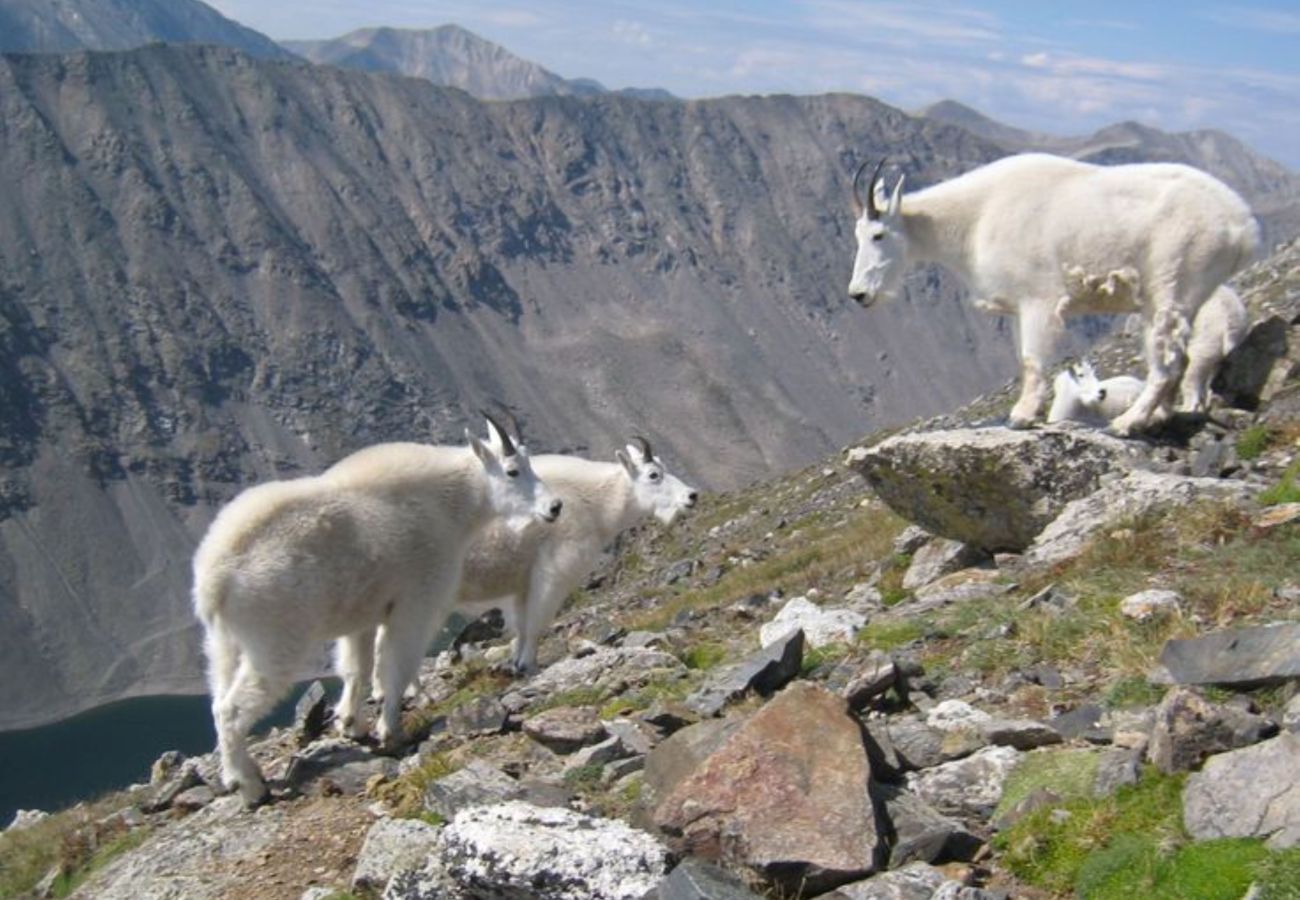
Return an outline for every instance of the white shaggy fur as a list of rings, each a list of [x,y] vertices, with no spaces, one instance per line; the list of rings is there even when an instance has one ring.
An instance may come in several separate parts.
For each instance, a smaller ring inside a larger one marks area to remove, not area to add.
[[[470,448],[387,443],[358,451],[317,476],[267,483],[244,491],[219,512],[194,555],[194,607],[204,627],[213,711],[224,778],[251,806],[267,796],[262,774],[246,747],[246,733],[292,683],[314,650],[329,639],[342,638],[336,664],[346,683],[362,686],[373,668],[388,691],[376,735],[387,745],[397,740],[401,689],[413,677],[430,638],[452,608],[466,551],[473,536],[496,516],[505,516],[508,528],[520,529],[537,517],[554,521],[562,504],[534,475],[523,447],[515,452],[497,436],[487,445],[468,433]],[[349,731],[359,732],[359,706],[365,695],[354,690],[340,700],[339,715]]]
[[[1226,284],[1216,290],[1196,314],[1188,347],[1188,364],[1181,383],[1178,409],[1190,412],[1204,412],[1209,406],[1211,382],[1221,362],[1243,339],[1249,327],[1249,316],[1245,305],[1238,293]]]
[[[1085,360],[1075,366],[1065,367],[1053,381],[1053,401],[1048,413],[1047,422],[1052,423],[1070,420],[1102,425],[1125,412],[1140,395],[1145,383],[1133,376],[1116,376],[1102,381],[1098,379],[1091,364]]]
[[[1045,368],[1066,314],[1142,312],[1145,324],[1146,385],[1136,402],[1110,424],[1122,436],[1155,424],[1168,409],[1187,362],[1187,344],[1192,318],[1217,287],[1249,261],[1258,243],[1258,228],[1246,203],[1225,184],[1191,167],[1175,164],[1139,164],[1103,167],[1045,154],[1027,154],[1005,158],[925,190],[903,196],[901,177],[889,198],[874,175],[864,204],[855,196],[857,253],[848,293],[864,305],[895,292],[909,263],[933,261],[960,275],[976,296],[979,309],[1018,317],[1023,390],[1011,413],[1011,425],[1024,428],[1040,415],[1046,396]]]
[[[550,528],[532,527],[521,532],[490,525],[473,543],[467,556],[457,606],[473,615],[500,606],[513,621],[517,637],[511,664],[521,674],[535,668],[539,639],[552,622],[567,596],[581,584],[598,562],[601,551],[621,532],[651,515],[669,525],[680,512],[695,505],[698,493],[667,471],[658,457],[646,456],[641,448],[631,444],[616,454],[618,462],[599,462],[566,455],[538,455],[533,461],[536,471],[565,503],[565,515]]]

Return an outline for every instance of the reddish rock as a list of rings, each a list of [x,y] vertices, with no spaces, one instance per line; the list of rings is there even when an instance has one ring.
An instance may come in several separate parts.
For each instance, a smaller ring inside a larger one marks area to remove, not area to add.
[[[875,812],[868,791],[870,770],[860,728],[848,713],[845,701],[816,685],[799,681],[775,697],[668,794],[654,812],[655,825],[680,838],[687,853],[746,865],[786,890],[823,891],[871,873],[878,843]]]

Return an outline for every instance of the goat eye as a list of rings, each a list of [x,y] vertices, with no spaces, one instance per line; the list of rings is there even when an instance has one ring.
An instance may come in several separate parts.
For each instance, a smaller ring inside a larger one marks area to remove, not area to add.
[[[883,233],[872,234],[872,240],[876,242],[882,241],[884,237]]]
[[[506,469],[506,475],[511,478],[517,478],[520,473],[518,469]]]
[[[661,477],[660,473],[656,472],[651,472],[648,476],[650,480],[655,482],[659,481]]]

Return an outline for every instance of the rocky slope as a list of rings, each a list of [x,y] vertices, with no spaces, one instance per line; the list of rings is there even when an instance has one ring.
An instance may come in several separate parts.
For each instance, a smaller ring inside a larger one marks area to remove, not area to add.
[[[591,79],[566,79],[454,24],[428,29],[363,28],[330,40],[293,40],[281,42],[284,47],[313,62],[372,72],[385,72],[426,79],[439,86],[459,88],[481,99],[516,99],[550,96],[588,96],[607,92],[604,87]],[[665,91],[633,90],[624,92],[647,99],[672,99]]]
[[[0,728],[33,723],[135,692],[201,688],[187,591],[189,550],[217,505],[255,481],[317,470],[351,450],[383,439],[458,440],[471,412],[495,397],[516,407],[537,449],[579,448],[607,458],[631,431],[648,431],[661,453],[706,487],[730,487],[817,457],[871,426],[943,409],[1007,377],[1014,361],[1005,325],[972,312],[934,273],[918,272],[904,302],[865,315],[842,297],[852,252],[846,181],[858,156],[888,151],[914,161],[915,177],[934,181],[992,158],[998,151],[958,130],[917,121],[867,98],[845,96],[650,103],[605,96],[489,104],[418,81],[306,65],[261,63],[227,49],[160,46],[127,53],[0,58],[0,330],[0,620],[0,670],[15,690],[0,711]]]
[[[255,813],[213,793],[214,759],[160,759],[152,783],[93,807],[15,826],[0,839],[0,861],[49,882],[93,869],[74,897],[329,897],[333,896],[607,898],[992,898],[1123,895],[1136,889],[1168,897],[1290,896],[1300,872],[1300,582],[1300,246],[1292,246],[1242,278],[1256,331],[1220,374],[1223,385],[1259,370],[1254,396],[1202,418],[1181,418],[1155,439],[1119,441],[1076,426],[1015,433],[987,425],[875,435],[840,459],[714,498],[673,528],[633,533],[549,632],[540,674],[516,682],[490,668],[509,651],[493,638],[429,665],[406,723],[418,741],[398,760],[347,742],[316,738],[323,718],[305,702],[298,731],[275,732],[255,751],[278,780],[277,799]],[[62,835],[63,871],[50,849]]]
[[[266,36],[226,18],[211,7],[197,0],[0,0],[0,52],[24,52],[63,53],[79,50],[124,50],[156,42],[217,44],[234,48],[254,56],[271,59],[287,59],[292,55]]]

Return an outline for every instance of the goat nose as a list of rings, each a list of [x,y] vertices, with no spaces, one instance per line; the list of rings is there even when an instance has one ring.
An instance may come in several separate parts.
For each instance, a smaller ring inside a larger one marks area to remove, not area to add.
[[[693,506],[697,502],[698,498],[698,491],[690,491],[688,495],[688,505]]]
[[[553,518],[557,518],[560,514],[564,503],[560,499],[555,499],[550,506],[550,516]]]

